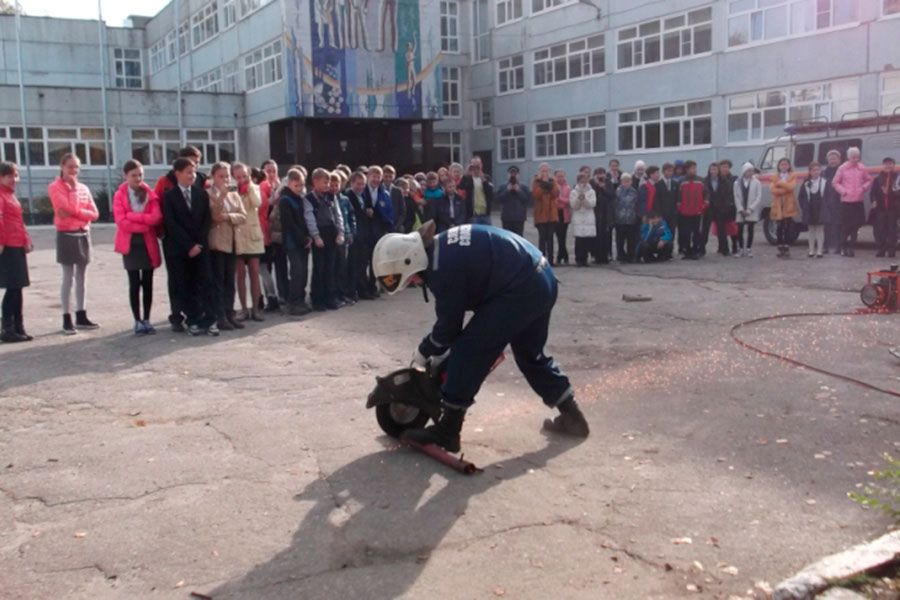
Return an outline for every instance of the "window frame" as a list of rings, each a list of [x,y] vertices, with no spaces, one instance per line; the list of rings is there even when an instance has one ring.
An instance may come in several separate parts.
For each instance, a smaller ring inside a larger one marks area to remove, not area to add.
[[[442,52],[449,54],[461,54],[461,44],[459,30],[460,4],[459,0],[440,0],[440,4],[441,46]],[[448,33],[445,35],[443,26],[446,20]],[[450,34],[450,23],[453,23],[454,34]],[[449,11],[451,5],[456,8],[453,15]],[[455,44],[455,49],[450,48]],[[448,45],[445,49],[445,41]],[[448,12],[443,11],[447,8]]]
[[[204,166],[209,166],[221,161],[232,163],[239,159],[238,148],[238,133],[236,129],[226,128],[187,128],[185,132],[185,143],[199,148],[203,154]],[[221,152],[223,146],[233,146],[232,157],[222,157]],[[217,139],[217,134],[229,134],[231,139]],[[204,132],[205,136],[198,136],[198,132]]]
[[[238,5],[236,15],[238,20],[242,20],[252,15],[274,1],[272,0],[238,0]]]
[[[32,158],[37,153],[32,150],[39,150],[41,161],[31,160],[32,169],[42,169],[59,170],[58,162],[50,161],[51,144],[70,144],[62,153],[71,152],[79,156],[85,169],[106,169],[117,164],[115,160],[115,137],[113,128],[107,129],[107,138],[84,135],[85,130],[103,131],[102,125],[96,126],[52,125],[48,126],[28,126],[29,154]],[[26,165],[24,131],[21,136],[13,136],[13,130],[22,130],[21,125],[0,125],[0,159],[14,162],[19,165]],[[102,145],[102,152],[106,155],[108,143],[108,154],[104,163],[94,163],[91,149],[91,145]],[[73,130],[76,136],[50,136],[51,130]],[[12,147],[12,156],[6,151]],[[58,153],[64,149],[57,149],[53,151]]]
[[[451,130],[449,131],[434,131],[433,147],[438,148],[446,148],[450,149],[450,154],[451,162],[462,163],[462,131]],[[445,135],[449,136],[449,143],[444,143],[438,138]]]
[[[525,124],[514,124],[503,126],[497,128],[497,163],[507,163],[527,160],[527,129]],[[504,156],[504,148],[512,148],[516,150],[515,156]],[[519,153],[519,141],[521,141],[521,156]],[[521,133],[516,133],[518,128],[521,128]],[[511,147],[503,145],[508,144],[512,143]],[[503,135],[508,131],[510,135]]]
[[[793,122],[791,111],[810,107],[817,113],[821,105],[828,104],[829,121],[839,120],[834,113],[836,104],[855,101],[855,110],[842,112],[854,112],[859,109],[860,96],[859,89],[859,78],[840,78],[831,80],[816,81],[778,88],[773,88],[738,94],[733,94],[725,97],[725,146],[758,145],[778,136],[767,133],[767,128],[776,127],[780,130],[777,135],[782,135],[785,126]],[[746,127],[747,135],[745,139],[733,140],[731,118],[746,115]],[[832,90],[835,84],[846,84],[853,87],[856,91],[855,97],[834,97]],[[816,86],[822,97],[808,100],[796,99],[797,96]],[[776,117],[775,111],[782,111],[781,121],[766,125],[768,116]],[[760,98],[765,97],[775,99],[779,94],[785,99],[780,103],[760,102]],[[742,101],[746,104],[753,96],[753,106],[740,106],[733,108],[734,103]],[[826,98],[825,86],[830,86]]]
[[[525,0],[494,0],[494,18],[495,28],[499,28],[508,25],[524,20],[527,16],[525,9]],[[513,8],[517,3],[519,10],[519,16],[508,17],[501,21],[500,14],[500,10],[501,6],[505,6],[507,15],[513,13]]]
[[[134,90],[140,90],[145,89],[143,57],[143,49],[139,48],[125,47],[113,47],[113,77],[114,87],[119,89]],[[139,75],[128,74],[126,66],[129,63],[138,65],[139,69]],[[126,56],[126,52],[137,52],[137,57],[130,57]],[[139,82],[138,86],[128,85],[129,80],[135,80]]]
[[[473,0],[472,5],[472,64],[478,64],[491,60],[491,28],[492,24],[491,15],[491,2],[488,0]],[[485,30],[481,31],[477,29],[479,20],[479,5],[484,4],[485,16]],[[482,43],[487,47],[482,51]]]
[[[240,56],[241,66],[244,77],[244,84],[243,88],[246,93],[255,92],[280,83],[284,78],[283,42],[280,36]],[[273,61],[275,76],[271,81],[265,82],[268,61]],[[250,80],[248,73],[251,69],[254,73],[254,80],[259,74],[262,84],[251,87]],[[272,53],[266,57],[266,51],[272,48]],[[259,60],[255,59],[256,53],[260,53]],[[257,74],[257,66],[260,70]]]
[[[879,84],[879,109],[881,114],[889,116],[896,114],[900,114],[900,70],[895,71],[888,71],[881,74]],[[887,109],[886,96],[896,96],[896,105],[894,109],[890,110]],[[886,91],[886,84],[890,81],[896,81],[897,86],[896,90]]]
[[[531,16],[539,15],[571,5],[576,4],[579,0],[530,0],[530,5],[529,10]],[[540,2],[544,5],[541,9],[537,10],[534,9],[535,2]]]
[[[486,129],[493,126],[493,119],[494,111],[492,98],[481,98],[473,101],[473,125],[474,129]],[[484,119],[487,115],[487,120]]]
[[[712,5],[705,5],[688,10],[669,14],[623,26],[616,30],[615,45],[615,63],[617,72],[625,72],[709,56],[713,54],[715,39],[715,13]],[[666,45],[665,38],[675,32],[679,32],[680,44],[680,52],[677,58],[665,58]],[[709,27],[709,50],[694,52],[697,37],[695,32],[704,25]],[[648,63],[645,59],[647,52],[647,38],[657,37],[658,43],[658,60]],[[625,45],[630,45],[631,66],[622,66],[622,53],[620,48]],[[690,15],[709,10],[709,20],[690,24]],[[685,32],[690,32],[691,54],[684,54]],[[636,65],[634,59],[636,53],[634,44],[641,41],[641,63]],[[684,25],[666,29],[666,23],[680,18],[684,18]],[[642,36],[641,29],[645,27],[651,27],[655,24],[659,26],[656,31]],[[623,39],[623,33],[633,29],[634,35]]]
[[[607,138],[608,134],[606,112],[589,114],[545,120],[534,123],[533,132],[533,150],[534,160],[563,159],[603,156],[607,154]],[[570,152],[575,132],[591,140],[591,152]],[[600,152],[593,149],[593,137],[597,131],[602,131],[603,148]],[[547,137],[551,143],[544,142],[545,147],[554,146],[554,153],[550,154],[541,154],[539,150],[541,143],[538,137]],[[558,147],[556,137],[560,135],[565,135],[567,152],[562,154],[555,150]],[[601,125],[590,127],[590,120],[600,116],[603,120]],[[553,125],[559,122],[565,122],[565,130],[554,130]],[[584,120],[586,125],[582,127],[573,127],[573,122]],[[547,131],[541,131],[542,126],[548,126]]]
[[[237,0],[222,0],[220,7],[222,17],[220,25],[220,33],[234,27],[238,21],[238,13]],[[229,14],[231,18],[229,23]]]
[[[508,95],[522,92],[526,90],[525,54],[515,54],[517,55],[506,56],[497,60],[497,85],[496,92],[498,96]],[[517,72],[521,72],[521,87],[509,87],[509,82],[517,83],[516,76]],[[501,85],[504,81],[507,83],[508,88],[505,92],[501,90]],[[512,64],[516,59],[520,60],[522,64],[516,65]],[[508,63],[510,66],[504,66],[503,63]]]
[[[192,47],[196,49],[206,44],[218,36],[220,32],[219,25],[219,11],[218,0],[210,0],[191,15],[190,21],[191,25],[190,31]]]
[[[461,67],[452,65],[444,65],[441,72],[442,80],[441,114],[444,119],[453,119],[462,118],[462,85],[461,81],[462,73]],[[451,92],[455,83],[455,99],[447,96],[454,96]],[[455,76],[450,75],[455,71]]]
[[[606,66],[606,41],[604,32],[600,32],[534,50],[532,54],[532,88],[541,88],[573,82],[607,75]],[[582,57],[580,68],[584,69],[584,58],[588,59],[593,66],[593,55],[595,51],[601,51],[602,68],[600,72],[574,77],[568,77],[571,67],[571,61],[578,57]],[[555,72],[555,66],[559,65],[561,60],[565,67],[566,77],[562,79],[555,79],[538,84],[538,69],[544,67],[546,78],[546,66]],[[601,44],[595,48],[590,48],[590,40],[598,37],[601,38]],[[573,51],[571,47],[580,43],[584,43],[584,49]],[[554,56],[553,52],[560,47],[564,47],[563,54]],[[539,53],[547,53],[547,58],[538,58]]]
[[[619,154],[654,152],[672,150],[680,150],[703,149],[712,147],[713,141],[713,102],[711,98],[703,98],[680,102],[645,106],[619,111],[617,115],[617,148]],[[699,143],[694,143],[694,133],[697,129],[696,121],[703,119],[708,121],[709,142]],[[678,123],[679,145],[666,145],[666,124]],[[658,125],[659,146],[646,146],[647,127],[654,124]],[[622,130],[627,127],[632,128],[632,147],[627,149],[622,146],[623,138]],[[707,113],[690,115],[690,106],[704,102],[709,105]],[[656,119],[642,119],[641,112],[657,110],[659,115]],[[666,109],[683,109],[683,115],[666,117]],[[686,132],[685,123],[690,120],[689,134],[693,143],[687,144],[683,143]],[[625,121],[623,116],[633,114],[637,115],[634,120]],[[641,141],[640,146],[636,142],[639,137]],[[640,135],[636,135],[639,127],[641,131]]]
[[[794,32],[793,20],[794,16],[794,7],[808,0],[777,0],[778,4],[760,7],[757,3],[752,9],[746,9],[731,14],[730,5],[726,5],[725,16],[725,52],[734,51],[786,40],[815,35],[823,32],[832,31],[855,27],[861,23],[861,9],[859,0],[854,0],[856,9],[856,15],[854,20],[834,25],[835,2],[840,0],[829,0],[829,25],[821,28],[817,26],[810,31]],[[786,15],[785,34],[769,38],[765,36],[766,19],[765,12],[774,10],[784,8]],[[748,36],[747,42],[731,44],[731,34],[732,20],[747,17],[746,31]],[[753,40],[754,23],[753,18],[755,12],[761,15],[759,22],[763,33],[759,39]],[[749,0],[755,2],[760,0]]]

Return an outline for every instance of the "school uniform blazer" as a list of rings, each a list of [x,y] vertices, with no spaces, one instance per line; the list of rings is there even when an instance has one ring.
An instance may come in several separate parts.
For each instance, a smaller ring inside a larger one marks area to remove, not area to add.
[[[165,231],[164,250],[167,255],[186,257],[193,246],[199,244],[204,250],[208,250],[208,239],[211,222],[210,201],[207,192],[195,184],[191,189],[191,208],[188,207],[180,187],[170,188],[165,194],[163,200],[163,214]]]

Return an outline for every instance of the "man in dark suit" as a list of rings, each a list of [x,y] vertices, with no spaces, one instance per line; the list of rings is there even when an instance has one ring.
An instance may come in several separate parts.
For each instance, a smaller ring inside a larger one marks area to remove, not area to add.
[[[177,158],[172,167],[176,178],[176,185],[163,195],[163,211],[165,231],[163,246],[169,278],[173,280],[173,289],[177,291],[178,302],[187,317],[188,333],[195,336],[204,333],[215,336],[219,335],[215,315],[215,295],[210,284],[210,270],[208,240],[211,218],[209,197],[206,191],[196,184],[196,164],[188,158]]]
[[[490,176],[483,172],[483,166],[481,157],[476,156],[471,159],[468,174],[462,177],[458,187],[465,199],[466,213],[466,222],[487,225],[492,225],[491,218],[491,212],[494,195],[494,188]]]
[[[675,166],[668,162],[662,165],[662,177],[656,182],[655,186],[656,190],[655,195],[654,207],[669,226],[673,235],[673,239],[677,239],[677,225],[678,219],[677,204],[680,197],[679,182],[674,179]]]

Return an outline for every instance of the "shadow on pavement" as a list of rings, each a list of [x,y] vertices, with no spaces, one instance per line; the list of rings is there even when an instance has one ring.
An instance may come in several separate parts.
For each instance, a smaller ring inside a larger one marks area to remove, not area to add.
[[[527,473],[529,469],[542,468],[552,459],[573,448],[582,440],[552,438],[546,447],[532,453],[502,461],[502,471],[488,466],[485,473],[468,477],[446,470],[423,456],[405,450],[380,452],[361,458],[310,484],[295,500],[313,504],[293,536],[291,545],[241,578],[223,585],[209,593],[213,598],[253,598],[260,599],[330,597],[337,598],[394,598],[403,595],[417,580],[437,548],[459,518],[465,514],[470,500],[498,485]],[[443,488],[430,496],[435,472],[450,479]],[[466,539],[490,535],[492,530],[470,534]]]

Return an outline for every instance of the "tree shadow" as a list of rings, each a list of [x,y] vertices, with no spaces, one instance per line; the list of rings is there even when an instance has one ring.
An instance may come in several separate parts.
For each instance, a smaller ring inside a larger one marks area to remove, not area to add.
[[[528,473],[529,469],[542,468],[553,458],[577,446],[582,441],[548,436],[549,444],[537,451],[489,465],[482,474],[468,477],[458,474],[419,454],[408,450],[380,452],[363,457],[308,485],[294,500],[313,504],[295,532],[290,546],[239,579],[227,583],[208,593],[214,598],[252,598],[259,599],[329,597],[354,598],[393,598],[401,596],[418,578],[435,550],[466,510],[470,500],[498,485]],[[435,472],[449,479],[445,486],[433,495],[428,494]],[[503,470],[493,468],[502,463]]]

